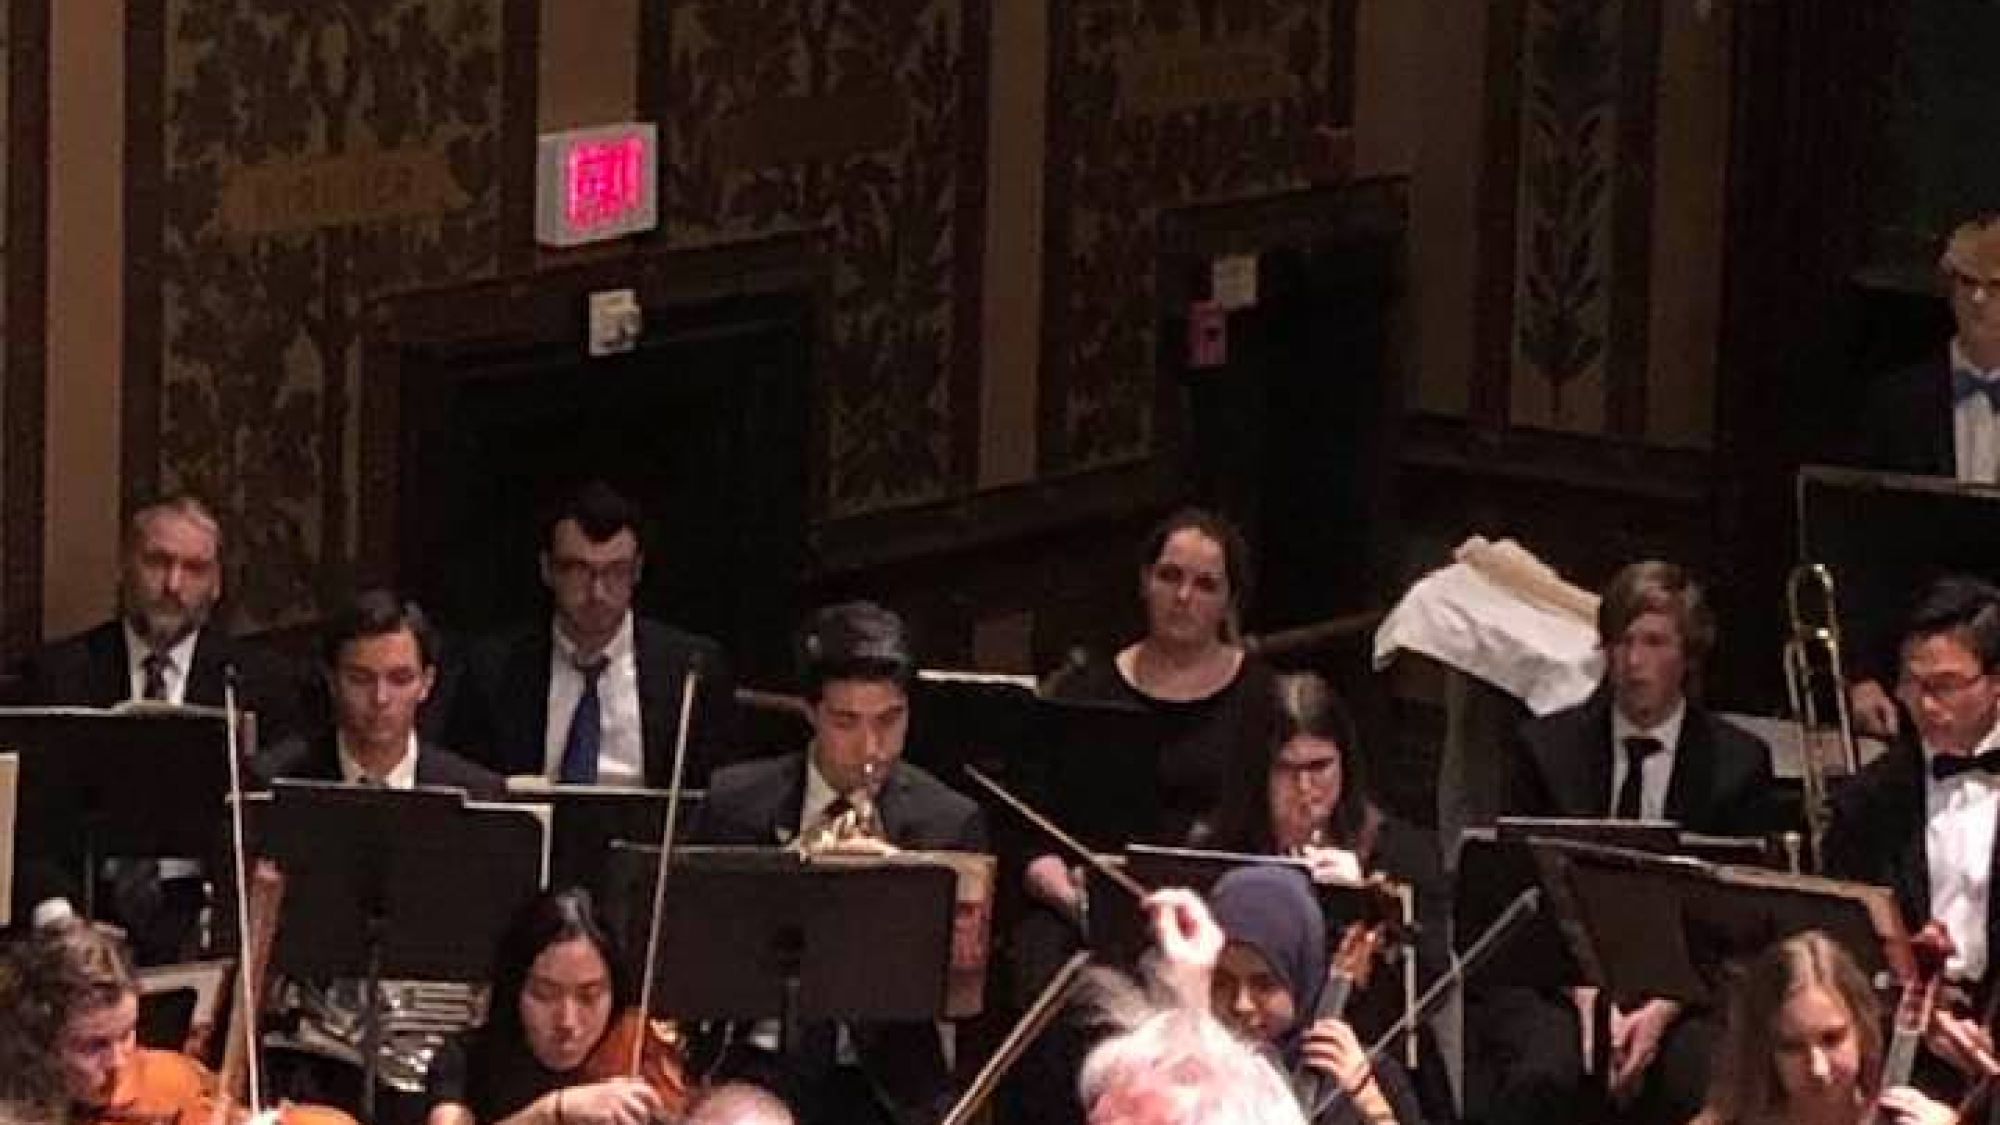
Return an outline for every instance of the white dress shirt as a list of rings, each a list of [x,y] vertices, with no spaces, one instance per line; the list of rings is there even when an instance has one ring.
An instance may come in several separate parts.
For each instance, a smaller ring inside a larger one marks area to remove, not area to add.
[[[371,776],[350,752],[344,735],[337,736],[337,753],[342,780],[350,784],[378,784],[387,789],[410,790],[417,786],[417,764],[419,749],[417,735],[413,731],[410,736],[407,751],[386,775],[378,778]]]
[[[184,703],[188,677],[199,635],[198,629],[164,651],[165,661],[162,667],[165,689],[164,701],[177,705]],[[129,699],[143,699],[146,680],[145,659],[153,651],[149,644],[135,632],[128,622],[123,625],[127,652]]]
[[[1641,820],[1666,820],[1666,804],[1678,746],[1678,741],[1685,716],[1685,699],[1661,723],[1649,728],[1642,728],[1630,721],[1615,705],[1612,709],[1612,748],[1613,760],[1610,813],[1615,814],[1617,797],[1622,790],[1629,768],[1629,756],[1625,748],[1627,737],[1651,737],[1662,747],[1641,762]]]
[[[1988,910],[1996,824],[2000,819],[2000,779],[1980,769],[1967,770],[1943,781],[1929,775],[1929,762],[1937,754],[1927,746],[1924,753],[1926,770],[1925,842],[1932,917],[1944,923],[1956,949],[1946,966],[1949,977],[1974,981],[1984,976],[1988,961]],[[1972,750],[1975,755],[2000,746],[2000,723]]]
[[[1984,395],[1974,395],[1953,406],[1953,423],[1956,477],[1961,481],[1988,484],[2000,481],[2000,418],[1996,418],[1991,399]],[[1964,372],[1984,381],[2000,381],[2000,369],[1984,371],[1976,367],[1955,338],[1951,345],[1951,364],[1954,372]]]
[[[552,644],[545,737],[545,777],[558,780],[575,708],[585,689],[585,679],[577,664],[600,656],[609,662],[597,681],[601,720],[597,782],[604,785],[633,786],[645,784],[645,762],[634,635],[634,616],[628,611],[617,632],[599,653],[583,656],[557,623],[552,624]]]

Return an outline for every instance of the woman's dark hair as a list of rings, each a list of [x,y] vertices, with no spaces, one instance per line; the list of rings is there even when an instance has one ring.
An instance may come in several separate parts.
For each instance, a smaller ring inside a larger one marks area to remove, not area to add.
[[[1184,507],[1173,512],[1154,526],[1146,538],[1140,563],[1141,574],[1147,574],[1163,553],[1169,540],[1177,533],[1189,530],[1195,531],[1221,546],[1229,590],[1227,628],[1236,633],[1242,632],[1242,619],[1252,602],[1254,579],[1249,549],[1244,537],[1234,524],[1220,515],[1199,507]]]
[[[574,888],[542,894],[516,917],[498,946],[487,1025],[470,1072],[469,1101],[483,1121],[489,1112],[502,1117],[536,1094],[518,1100],[517,1090],[530,1089],[536,1074],[545,1073],[528,1046],[519,1011],[520,999],[536,959],[550,947],[576,938],[589,942],[604,960],[610,976],[614,1016],[633,1002],[632,988],[618,944],[598,916],[592,895],[582,888]],[[493,1107],[510,1107],[500,1113]]]
[[[1240,759],[1241,766],[1231,778],[1204,844],[1220,849],[1264,854],[1276,850],[1276,840],[1270,812],[1270,777],[1284,745],[1300,735],[1322,737],[1333,744],[1339,757],[1341,789],[1329,818],[1330,844],[1359,851],[1365,863],[1380,813],[1368,795],[1354,720],[1341,697],[1323,678],[1313,673],[1291,673],[1275,678],[1268,737]]]

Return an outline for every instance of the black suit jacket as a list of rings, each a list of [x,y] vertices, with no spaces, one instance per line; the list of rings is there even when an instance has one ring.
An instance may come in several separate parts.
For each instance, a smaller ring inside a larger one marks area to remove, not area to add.
[[[313,737],[292,737],[258,754],[248,765],[256,787],[267,788],[276,780],[338,781],[342,779],[335,736],[327,731]],[[417,785],[460,788],[473,800],[499,800],[505,797],[504,779],[493,772],[429,741],[420,740],[416,776]]]
[[[239,706],[256,714],[259,744],[270,745],[302,729],[302,677],[295,665],[260,645],[230,637],[215,628],[203,628],[198,635],[184,691],[185,703],[217,707],[223,706],[226,668],[236,668]],[[123,623],[115,618],[85,632],[47,645],[35,658],[27,674],[27,700],[34,704],[109,707],[132,698],[128,654]]]
[[[1774,779],[1770,748],[1761,740],[1689,702],[1685,712],[1665,806],[1665,816],[1691,832],[1720,835],[1758,836],[1773,830],[1772,795]],[[1512,764],[1512,789],[1505,811],[1508,815],[1550,817],[1605,817],[1613,809],[1612,707],[1609,689],[1601,689],[1581,705],[1525,722],[1518,730],[1519,747]]]
[[[769,847],[790,843],[796,836],[805,796],[806,756],[795,754],[729,766],[713,774],[696,835],[702,843]],[[927,1023],[850,1024],[861,1067],[900,1122],[934,1122],[948,1105],[954,1089],[935,1027]],[[981,808],[922,769],[904,761],[892,768],[875,802],[885,837],[900,847],[924,850],[987,851],[987,837]],[[894,965],[857,966],[857,971],[896,972]]]
[[[1890,472],[1955,477],[1956,459],[1949,351],[1942,351],[1920,363],[1888,373],[1869,386],[1866,411],[1857,428],[1858,440],[1851,457],[1861,467]]]
[[[469,646],[449,688],[442,726],[442,739],[500,774],[541,774],[545,771],[549,676],[554,647],[550,621],[478,641]],[[688,667],[699,662],[700,674],[689,741],[686,786],[701,788],[714,768],[732,760],[735,722],[733,683],[724,653],[715,641],[644,618],[634,618],[634,641],[647,785],[665,789],[671,783],[672,757],[680,720],[680,702]]]
[[[1928,853],[1926,843],[1926,768],[1919,747],[1907,736],[1835,793],[1832,818],[1822,844],[1822,864],[1828,876],[1890,888],[1895,894],[1906,924],[1913,932],[1931,918]],[[1988,934],[2000,934],[2000,893],[1989,893]],[[1991,874],[2000,876],[2000,840],[1996,840],[1996,854],[1988,860]],[[1995,950],[1989,949],[1988,981],[1994,978],[1990,966]]]

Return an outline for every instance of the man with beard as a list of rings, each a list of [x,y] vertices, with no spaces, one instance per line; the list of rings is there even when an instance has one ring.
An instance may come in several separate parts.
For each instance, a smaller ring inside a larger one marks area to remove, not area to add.
[[[285,663],[257,646],[237,640],[210,626],[210,617],[223,592],[222,531],[214,515],[194,496],[180,495],[138,510],[127,529],[119,592],[119,616],[81,634],[53,643],[37,658],[30,679],[29,697],[38,704],[108,707],[129,700],[153,700],[174,704],[222,706],[227,668],[237,670],[239,705],[257,714],[262,741],[269,742],[296,728],[299,718],[298,677]]]
[[[229,669],[235,669],[239,705],[256,716],[260,740],[268,742],[297,727],[300,717],[298,678],[282,659],[255,645],[231,638],[209,622],[223,589],[222,531],[212,512],[193,496],[179,495],[137,510],[127,530],[121,573],[118,616],[76,636],[53,643],[40,653],[28,675],[27,700],[42,705],[109,707],[133,700],[221,707]],[[111,912],[129,929],[141,964],[174,959],[192,935],[203,897],[198,867],[184,860],[112,864]],[[39,886],[35,875],[50,868],[31,864],[16,902],[35,907],[70,890],[59,885]]]

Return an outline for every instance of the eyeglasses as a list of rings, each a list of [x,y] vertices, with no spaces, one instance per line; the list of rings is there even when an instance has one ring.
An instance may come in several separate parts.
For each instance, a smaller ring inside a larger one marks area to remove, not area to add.
[[[1927,698],[1942,702],[1971,690],[1987,681],[1988,677],[1984,675],[1943,675],[1919,678],[1905,675],[1898,680],[1896,686],[1897,693],[1908,698]]]
[[[1299,761],[1274,760],[1271,767],[1274,777],[1299,781],[1324,782],[1336,772],[1339,764],[1339,756],[1330,754]]]
[[[638,559],[627,559],[597,564],[574,558],[555,558],[550,561],[551,571],[558,582],[579,587],[599,583],[611,590],[629,590],[637,580],[639,564]]]

